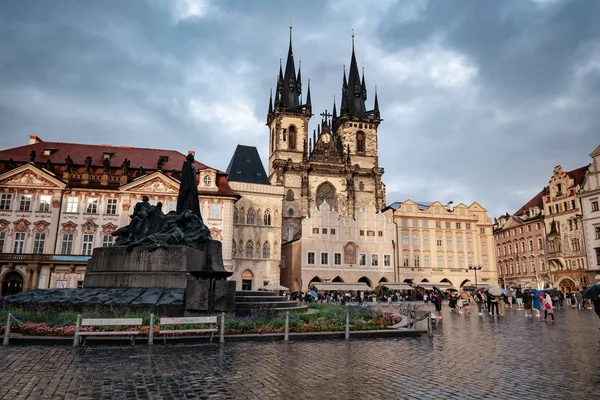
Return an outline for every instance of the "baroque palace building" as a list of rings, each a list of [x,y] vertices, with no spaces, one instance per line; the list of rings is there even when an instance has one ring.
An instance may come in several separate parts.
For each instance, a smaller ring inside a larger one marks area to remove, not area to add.
[[[179,187],[179,172],[186,155],[172,150],[50,142],[45,142],[36,136],[31,136],[29,145],[0,151],[0,269],[1,295],[38,288],[74,288],[82,285],[86,263],[95,247],[113,245],[112,233],[120,226],[128,224],[131,208],[147,194],[153,204],[161,201],[164,213],[175,209]],[[258,284],[279,281],[278,267],[273,274],[251,264],[241,262],[238,267],[233,257],[233,236],[245,237],[233,223],[234,205],[242,196],[232,189],[227,180],[228,174],[196,161],[195,165],[198,170],[198,188],[203,218],[213,238],[223,242],[223,258],[226,269],[233,271],[241,289],[243,272],[251,273]],[[257,243],[266,244],[272,236],[274,248],[267,263],[279,265],[279,255],[276,248],[281,228],[276,216],[281,214],[281,192],[271,191],[257,184],[240,182],[239,178],[231,185],[238,185],[240,192],[252,196],[275,197],[271,227],[264,230],[267,240],[257,234]]]
[[[284,73],[281,64],[276,84],[275,98],[270,98],[267,119],[269,130],[269,179],[272,185],[284,186],[282,241],[291,240],[302,228],[302,220],[307,217],[325,201],[335,211],[355,218],[359,211],[370,204],[380,211],[385,205],[385,186],[381,180],[384,170],[378,164],[378,128],[381,120],[376,93],[373,108],[369,110],[366,105],[367,91],[364,73],[360,76],[352,39],[352,53],[348,77],[344,71],[342,82],[342,94],[339,112],[334,102],[332,115],[325,111],[319,124],[310,137],[309,124],[312,114],[310,87],[306,90],[306,101],[302,102],[302,81],[300,68],[296,71],[292,47],[290,26],[290,41]]]
[[[507,214],[498,218],[494,224],[494,237],[496,250],[497,266],[502,284],[506,287],[517,286],[543,289],[551,286],[549,275],[546,244],[546,233],[543,210],[543,198],[548,192],[548,188],[546,187],[513,215]]]
[[[478,285],[498,285],[498,280],[493,245],[492,221],[487,215],[486,210],[476,202],[468,206],[461,203],[455,206],[452,202],[445,205],[437,201],[432,203],[415,202],[411,200],[393,203],[383,211],[393,210],[393,218],[397,231],[396,261],[397,269],[396,275],[398,281],[430,288],[431,283],[444,283],[448,286],[458,287]]]
[[[585,287],[594,281],[597,268],[589,266],[584,237],[585,213],[582,209],[581,194],[594,183],[585,183],[588,170],[588,165],[568,172],[558,165],[554,169],[548,185],[524,206],[513,215],[506,215],[497,219],[494,227],[496,248],[499,265],[500,279],[508,285],[516,284],[540,288],[557,287],[567,292]],[[594,191],[590,190],[590,198],[594,198]],[[588,200],[590,209],[594,201]]]

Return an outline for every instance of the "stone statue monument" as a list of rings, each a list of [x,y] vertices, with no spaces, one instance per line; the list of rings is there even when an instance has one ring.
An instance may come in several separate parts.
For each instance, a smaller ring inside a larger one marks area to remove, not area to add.
[[[135,206],[128,225],[118,229],[112,234],[117,237],[113,247],[95,248],[92,258],[88,262],[84,284],[84,288],[178,288],[185,289],[185,309],[191,312],[216,311],[229,311],[233,309],[235,297],[235,282],[224,280],[233,274],[224,268],[222,257],[222,243],[212,239],[209,229],[203,222],[200,212],[193,155],[189,154],[182,166],[181,181],[176,210],[163,214],[161,202],[154,205],[150,204],[148,196],[144,196]]]

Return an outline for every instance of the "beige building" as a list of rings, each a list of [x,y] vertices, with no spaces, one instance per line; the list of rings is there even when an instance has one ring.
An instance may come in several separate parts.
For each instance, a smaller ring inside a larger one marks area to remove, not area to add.
[[[498,285],[498,278],[493,246],[494,241],[491,221],[484,208],[477,203],[467,206],[461,203],[455,206],[451,203],[444,206],[441,202],[425,203],[408,201],[393,203],[384,210],[393,210],[393,218],[397,231],[397,251],[398,269],[397,276],[398,282],[418,283],[444,282],[456,287],[476,284],[475,270],[470,270],[469,266],[482,268],[477,273],[477,284]]]
[[[592,161],[586,174],[582,190],[578,193],[581,201],[582,213],[582,219],[584,235],[584,249],[586,254],[587,264],[589,271],[589,284],[598,280],[594,277],[600,273],[600,210],[599,206],[600,200],[600,145],[590,154]]]
[[[543,198],[548,192],[547,186],[518,211],[512,215],[507,214],[498,218],[494,225],[494,237],[496,253],[497,268],[501,283],[506,287],[516,285],[540,289],[551,287],[552,283],[547,266],[546,236],[543,209]]]
[[[302,101],[302,81],[300,69],[296,72],[292,48],[291,39],[284,73],[281,67],[278,76],[274,101],[270,99],[267,121],[270,133],[269,168],[269,180],[274,185],[282,185],[285,189],[283,207],[282,238],[284,242],[292,239],[301,229],[303,219],[324,202],[339,212],[354,216],[363,208],[370,204],[381,210],[385,204],[385,186],[381,180],[384,170],[378,165],[378,128],[381,120],[376,93],[372,110],[366,107],[367,92],[364,73],[360,76],[353,46],[348,78],[344,72],[342,83],[342,93],[339,115],[335,103],[332,114],[323,111],[321,121],[310,137],[309,124],[312,114],[310,87],[306,92],[306,101]]]
[[[74,288],[82,285],[86,263],[95,247],[113,245],[112,231],[129,223],[130,211],[146,194],[152,203],[162,202],[164,213],[175,209],[179,187],[178,175],[185,158],[184,154],[170,150],[49,142],[45,142],[33,135],[28,145],[0,151],[0,277],[2,295],[37,288]],[[213,238],[223,242],[223,256],[225,267],[232,270],[232,224],[234,204],[239,197],[229,186],[224,173],[196,162],[199,173],[198,189],[202,214]]]
[[[548,186],[548,192],[543,196],[546,230],[546,238],[548,250],[549,277],[554,287],[558,287],[567,292],[586,286],[590,283],[583,238],[582,210],[578,194],[585,177],[588,165],[566,173],[560,165],[555,167]]]
[[[234,274],[231,279],[237,280],[237,290],[254,290],[269,284],[280,284],[280,279],[282,204],[285,189],[281,186],[270,185],[256,147],[238,145],[227,170],[229,184],[232,189],[241,196],[240,200],[235,204],[231,221],[233,225],[233,236],[231,242],[231,254]]]
[[[383,282],[394,282],[395,261],[394,256],[394,244],[396,240],[396,228],[392,219],[392,212],[388,211],[384,213],[378,212],[374,206],[370,205],[358,211],[355,217],[332,210],[327,202],[323,203],[302,221],[301,230],[292,241],[285,243],[282,248],[282,260],[281,283],[292,291],[306,291],[313,282],[345,282],[350,283],[363,282],[372,288]]]

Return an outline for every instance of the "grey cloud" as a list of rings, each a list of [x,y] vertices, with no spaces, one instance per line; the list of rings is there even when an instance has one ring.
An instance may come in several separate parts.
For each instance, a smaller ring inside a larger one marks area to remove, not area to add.
[[[55,2],[23,1],[3,2],[0,10],[0,147],[24,145],[29,134],[36,134],[48,140],[105,143],[173,148],[183,151],[194,148],[205,163],[224,170],[237,143],[256,145],[267,164],[268,131],[264,126],[270,88],[274,85],[280,56],[286,58],[289,20],[293,19],[295,60],[301,57],[304,86],[309,78],[315,115],[310,130],[315,129],[323,109],[331,110],[334,95],[340,98],[343,62],[349,63],[351,49],[350,30],[355,27],[358,63],[364,62],[371,106],[376,84],[384,121],[380,128],[380,164],[384,167],[389,203],[408,198],[425,201],[479,202],[493,215],[515,211],[546,184],[555,164],[571,170],[587,163],[589,152],[598,145],[600,68],[594,68],[600,34],[600,2],[562,0],[544,7],[525,0],[505,2],[462,1],[380,1],[375,8],[362,1],[285,1],[213,1],[205,16],[175,21],[172,0],[120,1],[94,2],[67,1]],[[425,73],[442,74],[441,81],[461,72],[470,67],[474,74],[454,85],[443,85]],[[392,61],[407,74],[401,78],[385,68]],[[589,64],[583,78],[577,78],[577,70]],[[458,56],[465,65],[450,65]]]

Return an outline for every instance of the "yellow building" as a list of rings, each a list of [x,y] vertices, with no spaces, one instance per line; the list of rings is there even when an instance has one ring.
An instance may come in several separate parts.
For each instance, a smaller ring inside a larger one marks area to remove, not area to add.
[[[424,203],[409,200],[402,202],[395,202],[382,211],[392,210],[397,232],[397,236],[398,281],[415,284],[437,282],[444,282],[456,287],[475,284],[477,278],[477,284],[498,285],[498,278],[494,253],[494,239],[492,229],[492,222],[487,215],[486,210],[477,203],[467,206],[461,203],[455,206],[451,202],[445,206],[441,202]],[[468,269],[471,267],[482,267],[478,270]]]

